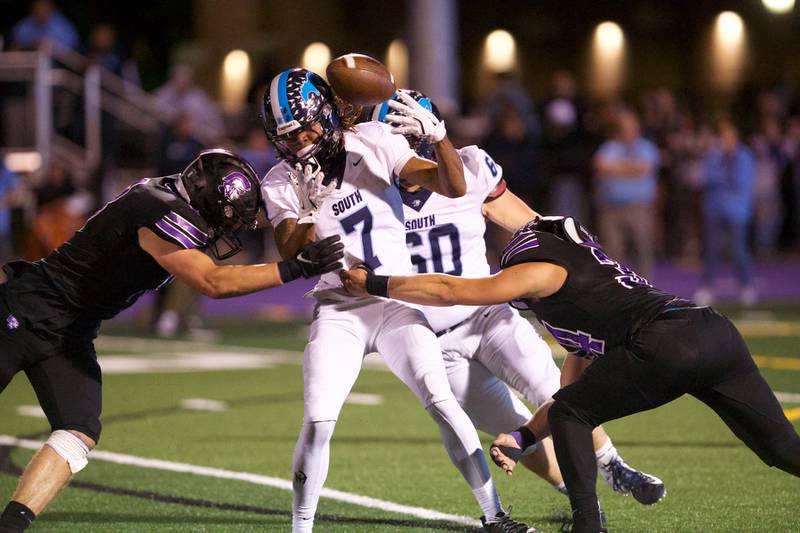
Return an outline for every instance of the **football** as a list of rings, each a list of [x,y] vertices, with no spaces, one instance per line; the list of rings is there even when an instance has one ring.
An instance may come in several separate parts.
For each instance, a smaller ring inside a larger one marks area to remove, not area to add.
[[[336,95],[344,101],[357,106],[375,105],[390,98],[396,89],[394,78],[387,68],[379,61],[366,55],[351,53],[339,57],[331,61],[326,69],[327,78]]]

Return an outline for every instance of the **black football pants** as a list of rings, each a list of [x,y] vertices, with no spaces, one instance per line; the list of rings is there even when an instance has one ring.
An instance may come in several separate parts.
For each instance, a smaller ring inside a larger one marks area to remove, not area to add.
[[[82,432],[97,442],[101,431],[100,416],[102,399],[101,388],[101,373],[91,339],[75,339],[54,355],[42,355],[42,341],[31,332],[26,330],[24,322],[11,329],[6,322],[11,313],[3,296],[3,285],[0,285],[0,394],[18,372],[24,371],[34,390],[52,429],[70,429]]]
[[[643,327],[627,347],[610,351],[593,362],[578,380],[555,394],[549,417],[556,454],[569,495],[575,518],[574,533],[595,532],[601,528],[596,495],[596,465],[591,434],[593,428],[608,421],[660,406],[688,393],[711,407],[738,437],[766,463],[800,477],[800,438],[784,414],[779,403],[758,370],[740,334],[729,320],[712,309],[704,307],[667,311]]]

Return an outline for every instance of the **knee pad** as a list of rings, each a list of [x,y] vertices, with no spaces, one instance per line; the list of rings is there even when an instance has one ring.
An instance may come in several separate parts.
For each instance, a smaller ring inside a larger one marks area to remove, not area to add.
[[[549,423],[552,427],[553,423],[557,421],[571,420],[594,427],[596,426],[582,410],[576,408],[567,402],[559,400],[556,400],[550,408],[547,414]]]
[[[81,439],[72,433],[66,430],[55,430],[50,436],[45,444],[55,451],[61,457],[66,461],[73,475],[83,469],[88,463],[87,456],[90,449]]]

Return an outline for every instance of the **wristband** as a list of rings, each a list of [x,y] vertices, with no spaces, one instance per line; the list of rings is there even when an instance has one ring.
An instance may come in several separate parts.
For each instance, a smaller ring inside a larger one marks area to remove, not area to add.
[[[284,284],[294,280],[302,276],[302,269],[295,260],[288,260],[284,261],[281,261],[277,263],[278,270],[281,281]]]
[[[538,439],[535,436],[526,426],[522,426],[510,433],[520,447],[522,451],[526,450],[527,448],[536,444]]]
[[[376,275],[372,273],[368,273],[366,278],[365,287],[368,293],[375,296],[379,296],[388,298],[388,287],[390,276]]]

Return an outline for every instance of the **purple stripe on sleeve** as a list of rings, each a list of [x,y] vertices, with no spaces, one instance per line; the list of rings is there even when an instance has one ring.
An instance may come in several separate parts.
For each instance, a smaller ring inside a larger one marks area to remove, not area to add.
[[[170,224],[163,220],[159,220],[155,225],[161,232],[175,241],[187,249],[193,249],[197,247],[197,244],[185,234]]]
[[[175,212],[169,212],[165,218],[182,229],[200,245],[203,246],[207,244],[208,240],[208,235],[202,231],[186,219]]]
[[[515,255],[532,248],[538,247],[539,243],[537,237],[534,235],[528,235],[527,238],[518,243],[512,248],[507,248],[501,258],[501,264],[506,264]]]

